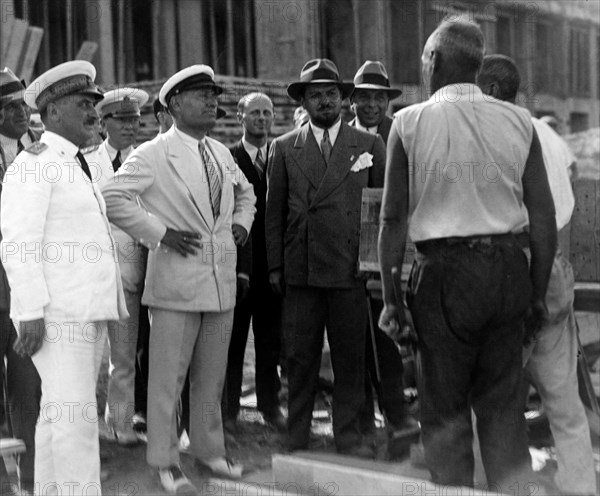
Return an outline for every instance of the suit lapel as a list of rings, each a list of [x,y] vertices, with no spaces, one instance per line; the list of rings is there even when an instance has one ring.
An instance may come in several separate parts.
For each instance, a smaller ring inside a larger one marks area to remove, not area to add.
[[[314,189],[318,189],[324,174],[326,166],[315,138],[311,130],[309,124],[305,124],[301,129],[296,138],[292,152],[292,155],[297,165],[306,177]]]
[[[358,157],[359,151],[355,135],[351,131],[350,127],[342,120],[339,132],[332,150],[332,153],[324,176],[314,199],[313,203],[320,201],[330,194],[342,182],[349,172],[352,165]]]
[[[182,181],[184,186],[187,190],[191,201],[208,227],[212,229],[214,222],[209,196],[202,194],[200,186],[205,179],[205,175],[202,164],[200,164],[198,159],[192,160],[188,159],[192,157],[183,157],[191,154],[186,145],[178,139],[174,132],[168,137],[167,161]]]
[[[238,144],[236,151],[236,155],[238,156],[238,165],[249,181],[254,184],[260,182],[260,178],[256,169],[241,140]],[[266,164],[266,158],[265,161]]]

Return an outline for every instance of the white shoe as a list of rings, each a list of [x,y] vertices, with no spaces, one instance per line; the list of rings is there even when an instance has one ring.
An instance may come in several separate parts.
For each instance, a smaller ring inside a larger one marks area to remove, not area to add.
[[[168,494],[182,496],[198,496],[198,492],[196,488],[184,474],[179,466],[172,466],[165,469],[159,469],[158,472],[161,484],[164,489]]]
[[[217,458],[204,459],[200,459],[199,462],[210,470],[213,475],[226,477],[232,479],[238,479],[242,478],[243,468],[242,464],[235,463],[230,459],[226,457],[215,457]]]

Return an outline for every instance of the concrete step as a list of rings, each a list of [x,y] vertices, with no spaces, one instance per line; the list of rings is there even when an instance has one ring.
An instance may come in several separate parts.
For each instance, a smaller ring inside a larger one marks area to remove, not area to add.
[[[422,496],[457,496],[461,495],[478,496],[489,496],[489,493],[471,488],[439,486],[429,481],[429,471],[415,467],[409,461],[397,462],[386,462],[360,459],[336,454],[305,452],[296,452],[292,455],[274,455],[272,462],[273,477],[279,489],[286,493],[346,496],[395,496],[399,495]]]

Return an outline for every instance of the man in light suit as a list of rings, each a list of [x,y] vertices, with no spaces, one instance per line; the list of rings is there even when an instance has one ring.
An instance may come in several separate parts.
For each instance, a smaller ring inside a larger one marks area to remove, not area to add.
[[[11,289],[11,316],[20,334],[14,348],[24,356],[31,356],[40,376],[42,389],[41,412],[35,435],[35,474],[36,494],[101,494],[96,395],[97,376],[106,340],[107,322],[127,317],[118,264],[102,195],[79,148],[92,137],[97,116],[94,105],[103,95],[94,83],[95,67],[87,61],[74,61],[61,64],[42,74],[27,88],[24,97],[28,106],[39,110],[46,129],[40,140],[20,153],[6,173],[2,193],[2,255]]]
[[[146,267],[147,249],[141,245],[116,226],[110,226],[117,245],[120,269],[129,316],[127,320],[119,322],[111,322],[108,327],[108,336],[110,347],[110,362],[106,409],[105,413],[106,423],[112,433],[109,439],[125,446],[138,444],[138,437],[133,428],[132,418],[135,412],[134,398],[135,380],[135,366],[141,303]],[[95,151],[85,155],[90,166],[96,167],[98,185],[102,188],[106,184],[114,180],[114,175],[134,149],[140,126],[140,108],[149,100],[149,95],[142,89],[123,87],[106,92],[103,100],[98,103],[96,107],[108,136]]]
[[[235,424],[240,408],[239,401],[241,389],[244,356],[251,318],[254,338],[255,358],[255,380],[258,409],[267,423],[278,429],[284,429],[286,423],[279,406],[278,392],[281,386],[277,368],[279,362],[281,321],[281,297],[272,292],[268,278],[264,223],[267,184],[266,179],[268,145],[267,140],[274,117],[273,103],[265,93],[249,93],[241,98],[238,104],[238,116],[243,128],[243,137],[230,150],[243,173],[253,185],[257,201],[257,212],[251,235],[251,242],[240,248],[238,262],[238,286],[247,289],[238,292],[238,300],[235,311],[232,337],[229,350],[226,383],[223,401],[226,428],[230,431],[235,431]]]
[[[226,457],[220,405],[236,296],[236,248],[247,240],[255,213],[253,188],[238,168],[226,146],[205,135],[215,124],[217,112],[217,97],[223,89],[215,84],[213,70],[205,65],[194,65],[180,71],[167,80],[159,92],[159,98],[174,119],[174,125],[169,131],[138,147],[117,172],[116,181],[106,185],[103,191],[111,221],[150,249],[143,300],[148,305],[151,319],[148,398],[148,439],[147,462],[158,470],[162,485],[169,494],[194,493],[196,489],[180,470],[176,431],[176,408],[188,367],[190,371],[190,449],[194,456],[214,474],[241,478],[242,468]],[[138,196],[145,209],[137,202]]]
[[[289,450],[307,449],[325,325],[327,329],[335,378],[333,398],[333,426],[336,446],[339,452],[367,457],[373,456],[373,449],[363,444],[359,427],[358,414],[364,400],[364,360],[367,313],[364,283],[357,275],[362,188],[383,186],[385,147],[380,137],[350,127],[340,117],[342,102],[352,92],[354,84],[341,81],[336,65],[328,59],[315,59],[306,63],[301,72],[301,81],[288,85],[288,94],[305,108],[310,116],[309,123],[274,140],[269,151],[269,178],[266,213],[267,254],[270,284],[278,294],[285,294],[283,327],[289,385],[288,422]]]

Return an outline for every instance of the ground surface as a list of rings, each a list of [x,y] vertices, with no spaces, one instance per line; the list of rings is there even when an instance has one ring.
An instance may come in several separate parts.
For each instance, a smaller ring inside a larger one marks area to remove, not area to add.
[[[240,462],[246,467],[244,480],[238,487],[238,494],[257,494],[243,484],[271,484],[271,456],[275,453],[284,453],[284,435],[264,424],[261,415],[254,409],[255,399],[253,392],[253,371],[254,355],[252,339],[250,335],[245,362],[244,392],[241,412],[235,439],[229,438],[227,444],[228,451],[231,457]],[[103,484],[103,494],[107,496],[128,495],[128,496],[164,494],[155,472],[145,463],[145,443],[133,448],[125,448],[102,440],[101,447],[102,468],[106,475],[106,479]],[[311,449],[322,452],[334,452],[333,440],[330,419],[331,412],[328,395],[319,395],[315,411],[311,443]],[[194,464],[193,458],[184,452],[182,456],[183,469],[204,495],[231,494],[227,488],[216,486],[214,481],[209,480],[209,475]],[[589,325],[582,326],[582,342],[591,343],[592,379],[596,388],[600,390],[600,350],[593,343],[599,341],[597,321],[590,315]],[[531,445],[542,449],[541,458],[553,454],[550,445],[552,440],[547,429],[541,425],[534,425],[531,429]],[[383,427],[377,430],[378,453],[377,458],[385,461],[385,435]],[[598,445],[600,440],[596,439],[595,454],[597,473],[600,473],[600,457]],[[100,382],[99,392],[101,402],[106,380]],[[554,469],[551,461],[548,466],[550,471]]]

